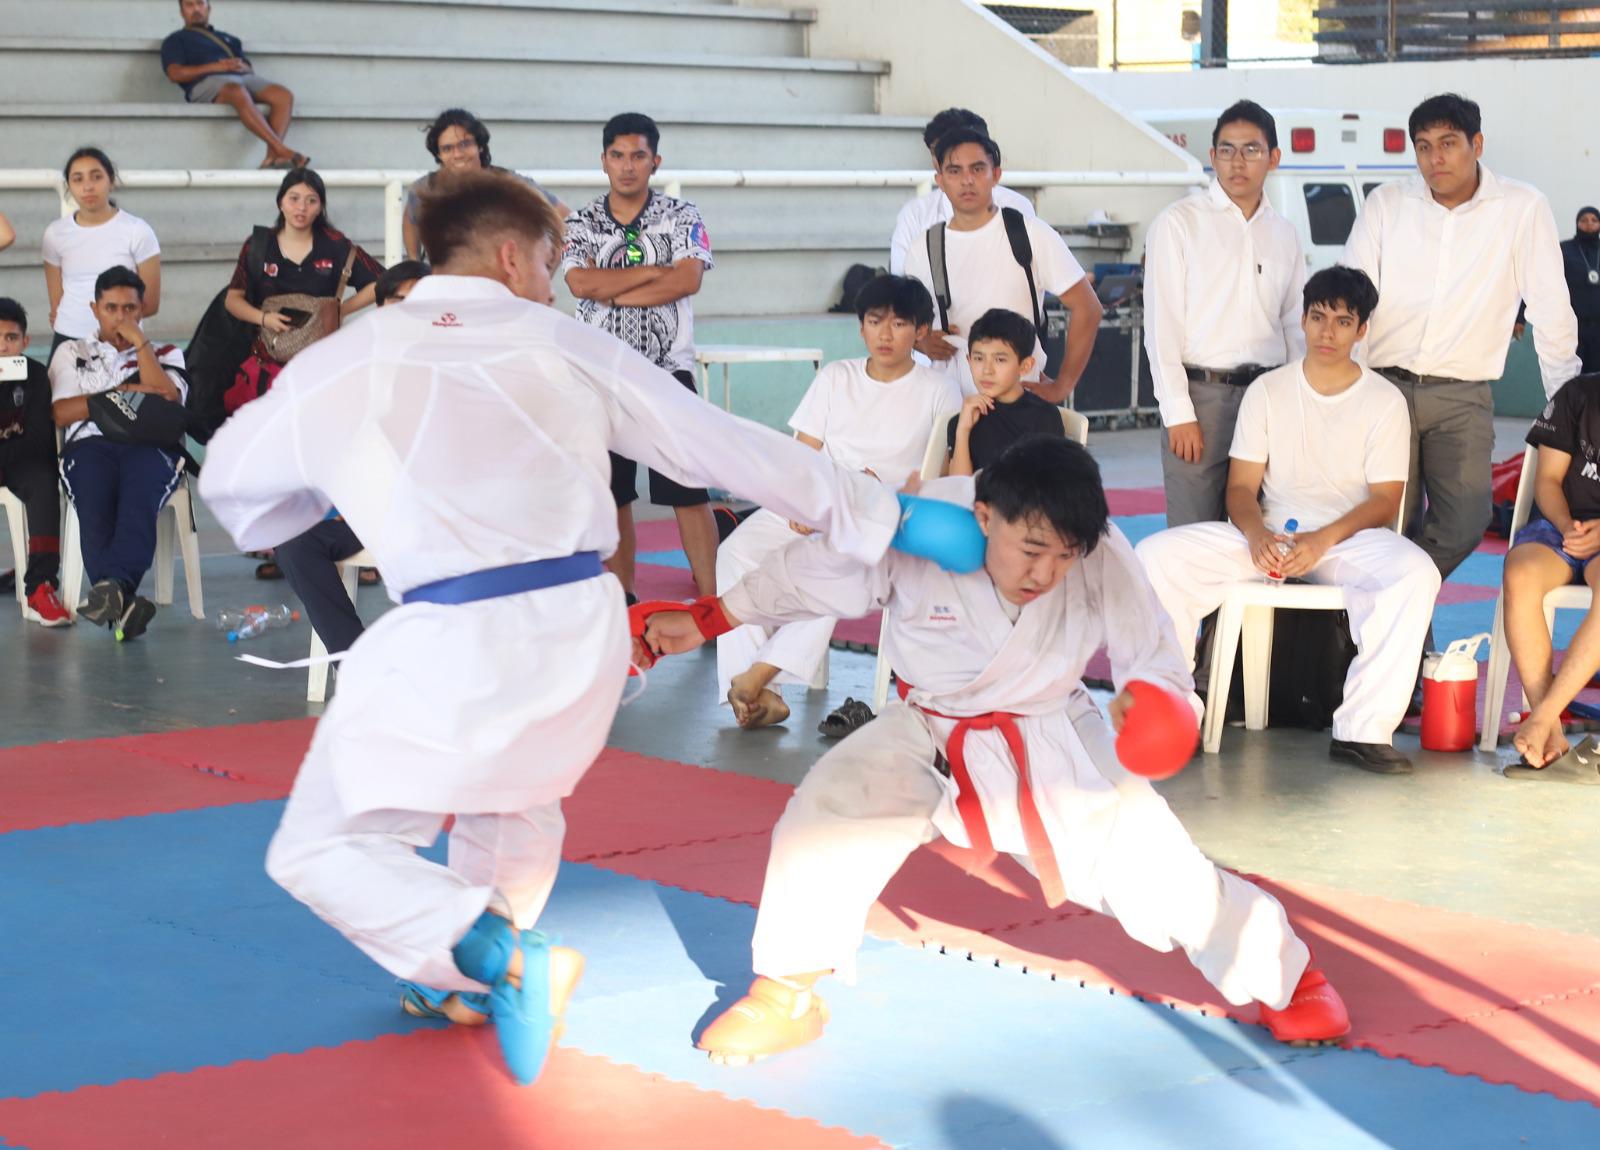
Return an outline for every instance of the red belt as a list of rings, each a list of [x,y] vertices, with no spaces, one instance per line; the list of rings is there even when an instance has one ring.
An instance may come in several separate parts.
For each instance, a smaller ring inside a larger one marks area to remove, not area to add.
[[[972,847],[980,856],[980,866],[997,856],[987,826],[980,797],[972,782],[965,760],[965,741],[969,731],[999,730],[1017,766],[1019,815],[1028,852],[1037,872],[1047,905],[1054,907],[1066,901],[1065,890],[1050,842],[1033,796],[1026,747],[1014,713],[996,711],[973,716],[950,716],[913,703],[913,707],[932,717],[952,721],[955,725],[947,741],[946,754],[958,791],[956,807]],[[913,688],[903,680],[897,680],[898,695],[904,702]]]

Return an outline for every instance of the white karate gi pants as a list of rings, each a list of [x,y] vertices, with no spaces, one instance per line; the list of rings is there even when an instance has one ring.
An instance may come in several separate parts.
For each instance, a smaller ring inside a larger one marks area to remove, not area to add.
[[[282,821],[269,847],[266,866],[269,876],[393,975],[443,990],[488,990],[456,967],[451,950],[492,903],[520,929],[532,928],[548,899],[557,874],[565,826],[558,800],[515,814],[457,814],[448,839],[448,866],[440,866],[415,852],[434,843],[447,818],[444,814],[385,809],[351,815],[340,798],[332,756],[315,740],[297,778]]]
[[[1068,898],[1074,903],[1114,916],[1133,938],[1161,952],[1181,945],[1197,968],[1230,1002],[1240,1006],[1254,1000],[1284,1008],[1309,961],[1309,949],[1294,935],[1281,905],[1262,889],[1216,867],[1196,848],[1183,827],[1148,781],[1129,774],[1116,759],[1112,729],[1085,695],[1077,697],[1071,719],[1097,770],[1116,785],[1114,796],[1095,794],[1075,813],[1075,796],[1035,793],[1037,802],[1064,810],[1072,832],[1053,848]],[[937,836],[931,819],[947,795],[934,766],[936,743],[924,715],[907,705],[892,703],[880,715],[821,757],[798,787],[775,828],[753,941],[753,971],[780,978],[826,970],[853,981],[856,955],[872,903],[912,851]]]
[[[830,640],[837,620],[829,617],[792,622],[776,628],[747,624],[717,638],[718,700],[725,703],[732,679],[760,661],[780,669],[773,685],[796,683],[809,686],[819,673],[828,653]],[[767,556],[803,537],[790,528],[787,520],[764,508],[749,516],[718,548],[716,563],[716,584],[719,596],[734,586],[745,575],[759,566]]]
[[[1308,582],[1341,586],[1357,653],[1346,674],[1343,702],[1333,715],[1332,734],[1335,739],[1389,745],[1413,694],[1422,647],[1440,586],[1439,570],[1418,546],[1389,529],[1365,529],[1329,549],[1317,566],[1305,577]],[[1252,562],[1244,535],[1230,523],[1210,522],[1177,527],[1148,537],[1135,548],[1158,598],[1171,618],[1192,670],[1197,631],[1202,618],[1219,608],[1233,584],[1265,579]]]

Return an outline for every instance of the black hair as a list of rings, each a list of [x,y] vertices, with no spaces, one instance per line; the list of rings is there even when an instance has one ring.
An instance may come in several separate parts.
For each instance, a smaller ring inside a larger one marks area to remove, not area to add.
[[[1215,148],[1222,128],[1233,123],[1248,123],[1257,127],[1263,132],[1270,151],[1279,148],[1279,141],[1274,117],[1264,107],[1253,101],[1243,98],[1227,108],[1219,116],[1212,131],[1212,147]]]
[[[967,336],[968,349],[983,341],[997,341],[1005,343],[1015,352],[1019,361],[1033,356],[1036,348],[1037,332],[1033,323],[1027,318],[1013,311],[1001,308],[994,308],[985,312],[972,324]]]
[[[516,174],[497,171],[445,172],[421,193],[418,226],[420,241],[434,263],[446,267],[490,238],[515,238],[536,243],[539,238],[548,238],[558,252],[562,244],[562,220],[545,196]]]
[[[1315,304],[1330,308],[1341,304],[1357,316],[1359,322],[1365,325],[1378,304],[1378,289],[1366,273],[1358,269],[1335,264],[1317,272],[1310,277],[1304,286],[1302,315],[1306,315]]]
[[[83,146],[75,150],[69,157],[62,169],[62,181],[70,187],[70,174],[72,166],[81,159],[92,159],[100,165],[106,174],[109,183],[115,187],[117,180],[117,174],[115,166],[107,154],[101,149],[95,146]],[[116,207],[115,201],[108,198],[108,203]]]
[[[432,270],[429,264],[420,260],[403,260],[384,270],[378,277],[375,284],[376,305],[381,307],[391,301],[400,287],[406,283],[415,281],[430,275]]]
[[[10,322],[15,324],[19,327],[22,334],[26,335],[28,327],[28,318],[25,308],[17,301],[8,297],[0,297],[0,322]]]
[[[145,283],[135,270],[117,264],[99,274],[94,285],[94,298],[97,302],[106,291],[117,288],[132,288],[136,291],[138,298],[142,301],[145,295]]]
[[[660,134],[657,124],[648,116],[641,113],[632,112],[615,115],[604,125],[602,133],[602,150],[608,149],[617,138],[622,136],[639,135],[644,136],[652,154],[658,153]]]
[[[1471,139],[1481,133],[1481,110],[1476,102],[1455,93],[1445,93],[1427,98],[1411,112],[1408,123],[1408,134],[1414,142],[1420,132],[1431,128],[1444,127],[1459,131]]]
[[[439,149],[439,139],[448,128],[457,127],[469,133],[477,144],[482,166],[489,167],[491,163],[490,132],[483,122],[470,112],[462,108],[453,108],[442,111],[426,129],[425,146],[436,162],[441,160]]]
[[[1098,464],[1088,450],[1077,442],[1061,436],[1035,435],[1018,440],[976,476],[975,499],[988,505],[992,512],[1010,524],[1043,519],[1068,544],[1076,546],[1081,556],[1088,556],[1109,530],[1110,514]]]
[[[969,128],[988,134],[988,126],[983,117],[965,108],[951,107],[938,113],[924,125],[923,140],[925,147],[931,150],[942,136],[957,128]]]
[[[941,167],[951,151],[964,144],[977,144],[985,150],[993,166],[998,168],[1001,164],[1001,155],[999,145],[984,132],[971,128],[955,128],[941,136],[934,145],[934,151],[937,161]]]
[[[870,311],[888,308],[894,316],[911,322],[918,327],[932,325],[934,310],[933,300],[926,287],[914,277],[886,274],[875,277],[862,287],[856,298],[856,313],[863,322]]]
[[[328,198],[323,180],[315,170],[304,167],[296,167],[285,174],[276,194],[275,201],[279,206],[278,216],[273,226],[274,232],[280,232],[286,227],[286,218],[280,206],[285,196],[294,186],[307,185],[321,200],[321,209],[312,223],[313,231],[334,231],[328,210]]]

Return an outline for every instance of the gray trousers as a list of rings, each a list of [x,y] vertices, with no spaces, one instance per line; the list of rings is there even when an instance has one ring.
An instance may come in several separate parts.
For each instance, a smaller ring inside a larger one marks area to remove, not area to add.
[[[1405,532],[1429,557],[1446,579],[1480,543],[1491,518],[1491,471],[1494,436],[1492,385],[1488,382],[1438,381],[1410,382],[1390,378],[1406,399],[1411,418],[1410,464],[1405,513]]]
[[[1189,392],[1202,436],[1202,457],[1197,464],[1178,459],[1172,452],[1165,428],[1161,435],[1161,455],[1168,527],[1227,519],[1225,496],[1229,465],[1229,454],[1238,412],[1246,387],[1190,380]]]

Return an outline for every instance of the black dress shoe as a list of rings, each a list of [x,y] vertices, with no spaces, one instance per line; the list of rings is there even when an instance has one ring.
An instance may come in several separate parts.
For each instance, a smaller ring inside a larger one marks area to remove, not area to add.
[[[1391,775],[1412,773],[1412,762],[1389,745],[1342,740],[1335,738],[1330,741],[1329,754],[1331,759],[1347,762],[1373,773]]]

